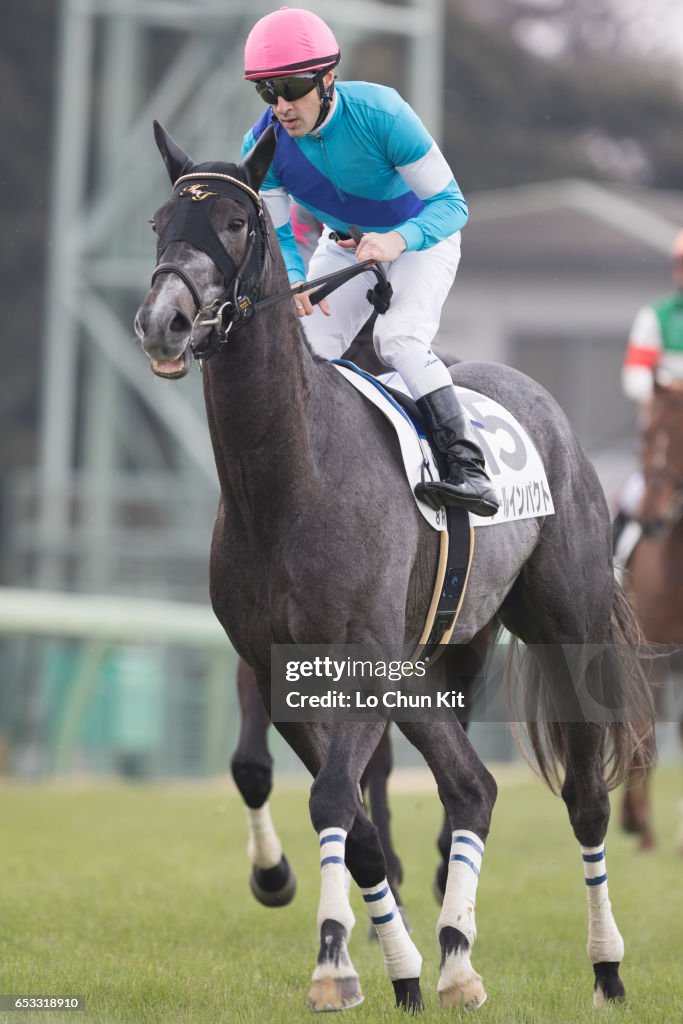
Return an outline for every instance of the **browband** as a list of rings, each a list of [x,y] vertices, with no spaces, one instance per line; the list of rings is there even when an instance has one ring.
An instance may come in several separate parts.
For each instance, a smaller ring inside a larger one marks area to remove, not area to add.
[[[238,187],[247,193],[259,207],[261,203],[260,195],[244,182],[237,178],[224,174],[216,172],[194,172],[183,176],[176,180],[173,186],[174,189],[182,182],[190,180],[215,179],[226,181]]]

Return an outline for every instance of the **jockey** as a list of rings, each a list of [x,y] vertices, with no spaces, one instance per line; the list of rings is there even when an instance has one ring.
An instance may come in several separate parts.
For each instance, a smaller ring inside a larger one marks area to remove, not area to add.
[[[652,395],[655,377],[665,383],[683,382],[683,229],[675,236],[671,250],[673,279],[676,290],[663,298],[641,308],[634,319],[622,369],[622,387],[627,396],[645,407]],[[625,527],[638,515],[644,492],[644,483],[641,471],[636,469],[627,479],[617,499],[617,510],[613,523],[613,543],[616,551]]]
[[[643,403],[651,397],[654,376],[662,377],[665,382],[683,381],[683,229],[675,237],[671,252],[673,263],[673,278],[676,290],[663,298],[641,308],[635,318],[631,331],[622,371],[622,386],[626,395],[636,401]]]
[[[499,501],[486,473],[483,454],[475,441],[447,369],[430,347],[439,325],[442,308],[455,277],[460,257],[460,230],[467,221],[467,205],[449,167],[424,125],[406,102],[392,89],[364,82],[334,82],[341,51],[331,30],[318,16],[307,10],[283,7],[258,21],[246,40],[244,78],[252,82],[269,108],[244,138],[243,154],[250,150],[266,128],[274,123],[278,142],[275,158],[261,189],[275,225],[291,284],[306,281],[306,270],[290,223],[290,200],[295,199],[325,225],[308,270],[308,280],[343,269],[358,260],[374,259],[383,264],[395,295],[388,312],[376,318],[373,341],[380,359],[401,375],[448,463],[448,476],[438,489],[443,503],[463,506],[481,516],[495,515]],[[296,298],[295,306],[313,350],[325,359],[339,358],[368,318],[367,285],[375,283],[372,273],[357,276],[314,307],[308,291]],[[357,247],[348,232],[355,224],[365,233]]]

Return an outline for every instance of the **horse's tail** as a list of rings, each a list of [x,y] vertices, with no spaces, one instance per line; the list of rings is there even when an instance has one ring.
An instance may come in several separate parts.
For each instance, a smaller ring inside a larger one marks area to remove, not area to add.
[[[589,708],[600,708],[599,722],[602,729],[602,750],[603,772],[608,788],[612,789],[655,761],[654,723],[655,713],[650,687],[641,662],[647,648],[638,620],[620,584],[615,581],[611,619],[607,641],[602,645],[586,645],[585,650],[594,672],[584,689]],[[567,680],[576,683],[577,673],[569,674],[564,650],[560,647],[525,648],[513,638],[507,660],[511,720],[516,739],[525,758],[555,793],[559,792],[567,762],[567,733],[573,722],[594,720],[574,691],[569,698],[558,690]],[[599,659],[599,673],[594,673]]]

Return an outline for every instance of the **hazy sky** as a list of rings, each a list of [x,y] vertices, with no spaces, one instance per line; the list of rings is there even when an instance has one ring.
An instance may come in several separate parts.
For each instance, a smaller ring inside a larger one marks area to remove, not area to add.
[[[566,38],[567,21],[573,21],[573,29],[590,33],[599,45],[604,41],[607,50],[612,47],[612,34],[607,25],[608,19],[600,16],[610,5],[614,11],[614,23],[618,28],[622,44],[644,55],[664,55],[677,58],[683,66],[683,0],[587,0],[523,0],[522,6],[529,12],[529,17],[519,23],[518,37],[531,49],[542,55],[552,57],[562,52]],[[511,15],[507,0],[464,0],[472,12],[499,19]],[[558,11],[568,12],[567,19],[557,16]],[[511,4],[512,10],[518,9],[518,4]],[[538,17],[533,16],[534,10],[538,10]]]

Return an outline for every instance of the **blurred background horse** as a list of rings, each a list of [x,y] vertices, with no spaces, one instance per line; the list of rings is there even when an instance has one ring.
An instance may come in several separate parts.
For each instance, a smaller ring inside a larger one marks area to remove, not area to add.
[[[630,554],[624,575],[624,585],[640,621],[647,641],[654,645],[683,645],[683,385],[666,385],[655,382],[652,400],[644,412],[641,439],[641,469],[645,486],[639,517],[641,536]],[[637,833],[639,848],[649,850],[655,843],[650,795],[650,769],[645,769],[624,794],[622,806],[622,823],[627,830]],[[670,661],[661,651],[649,660],[648,673],[661,718],[668,714],[664,684],[669,677]],[[683,855],[683,805],[677,843]],[[683,741],[683,722],[679,722],[679,733]]]

